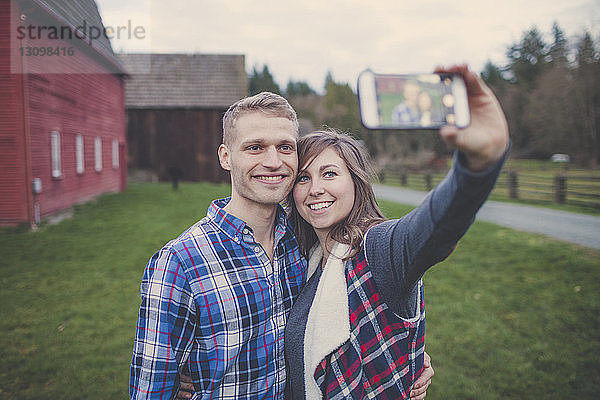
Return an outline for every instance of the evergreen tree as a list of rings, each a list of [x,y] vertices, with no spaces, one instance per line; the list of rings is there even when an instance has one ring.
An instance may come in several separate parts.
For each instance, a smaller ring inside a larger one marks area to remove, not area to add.
[[[286,96],[304,96],[313,95],[317,93],[311,88],[309,84],[303,81],[299,81],[295,82],[290,80],[286,87]]]
[[[550,47],[549,54],[550,62],[555,65],[564,66],[568,66],[568,43],[564,33],[555,21],[552,27],[553,42]]]
[[[554,153],[571,153],[575,150],[574,127],[576,125],[575,114],[574,95],[572,83],[572,76],[568,60],[568,42],[558,24],[554,23],[552,27],[553,42],[549,46],[544,62],[544,68],[538,70],[534,85],[526,91],[527,86],[520,89],[528,96],[521,113],[523,126],[531,133],[529,154],[539,158],[548,158]]]
[[[547,55],[546,48],[546,44],[537,28],[534,27],[523,34],[521,41],[509,47],[507,54],[509,61],[509,67],[513,74],[515,82],[529,87],[530,88],[534,86],[536,78],[539,77],[544,67],[544,63]]]
[[[267,65],[263,65],[262,71],[258,71],[255,65],[252,72],[248,78],[248,84],[250,95],[254,95],[264,91],[272,92],[277,94],[281,94],[281,90],[271,74]]]
[[[515,146],[515,153],[523,155],[532,155],[536,151],[533,147],[535,131],[527,120],[528,115],[526,109],[528,103],[529,93],[535,89],[536,82],[544,70],[547,54],[547,46],[537,28],[533,27],[523,34],[520,41],[508,47],[507,56],[509,63],[506,69],[511,78],[512,85],[507,92],[505,110],[512,134],[512,139]]]
[[[348,83],[336,83],[331,72],[328,71],[325,81],[325,90],[324,103],[327,113],[325,123],[330,126],[342,130],[346,130],[361,137],[363,129],[359,115],[358,100],[356,95]]]
[[[591,161],[600,164],[600,54],[596,48],[590,33],[586,31],[577,44],[576,49],[576,63],[577,67],[575,80],[576,96],[578,115],[579,127],[581,134],[581,143],[582,149],[588,149]]]
[[[481,76],[488,86],[489,86],[495,91],[497,95],[501,95],[505,90],[509,82],[504,78],[503,72],[500,67],[497,66],[490,61],[485,64],[483,71],[481,72]]]

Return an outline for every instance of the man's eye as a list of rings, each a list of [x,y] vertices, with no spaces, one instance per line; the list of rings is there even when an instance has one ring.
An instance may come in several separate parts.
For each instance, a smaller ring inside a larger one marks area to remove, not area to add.
[[[283,145],[280,147],[282,151],[289,152],[293,151],[293,147],[289,145]]]
[[[251,145],[253,146],[249,146],[248,149],[252,151],[256,151],[260,150],[260,146],[258,145]]]

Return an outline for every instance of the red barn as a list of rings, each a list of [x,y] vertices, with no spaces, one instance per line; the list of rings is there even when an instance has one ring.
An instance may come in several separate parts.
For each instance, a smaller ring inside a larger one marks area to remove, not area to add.
[[[44,217],[104,193],[122,191],[126,186],[126,131],[124,97],[124,69],[113,52],[96,4],[93,0],[82,0],[75,2],[56,0],[10,0],[0,2],[0,130],[0,225],[34,224]]]

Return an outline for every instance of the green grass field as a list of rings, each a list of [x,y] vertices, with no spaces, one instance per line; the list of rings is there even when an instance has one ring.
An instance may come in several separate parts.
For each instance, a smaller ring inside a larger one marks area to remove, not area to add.
[[[205,214],[210,199],[228,194],[228,185],[182,184],[179,191],[172,191],[168,184],[132,184],[125,193],[104,196],[86,205],[76,207],[74,217],[52,226],[46,225],[33,232],[22,229],[0,229],[1,310],[0,315],[0,399],[122,399],[127,397],[129,365],[139,298],[139,285],[146,260],[159,248]],[[600,256],[600,252],[554,241],[542,237],[478,222],[461,242],[452,256],[425,276],[427,311],[427,350],[432,356],[436,374],[427,399],[497,399],[501,398],[562,399],[593,399],[600,393]],[[386,216],[397,217],[407,212],[408,208],[391,203],[382,203]]]

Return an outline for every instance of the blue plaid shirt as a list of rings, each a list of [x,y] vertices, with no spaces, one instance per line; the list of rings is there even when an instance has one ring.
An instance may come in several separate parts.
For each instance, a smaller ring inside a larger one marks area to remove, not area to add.
[[[263,249],[255,240],[251,229],[244,222],[223,210],[229,199],[220,199],[211,204],[205,217],[159,251],[148,262],[141,285],[141,301],[130,373],[130,398],[135,399],[170,399],[176,394],[179,384],[179,372],[191,376],[197,393],[194,399],[253,399],[282,398],[286,379],[284,353],[284,331],[287,317],[305,279],[306,261],[301,257],[295,235],[287,223],[284,210],[279,205],[276,219],[274,259],[272,264]]]

